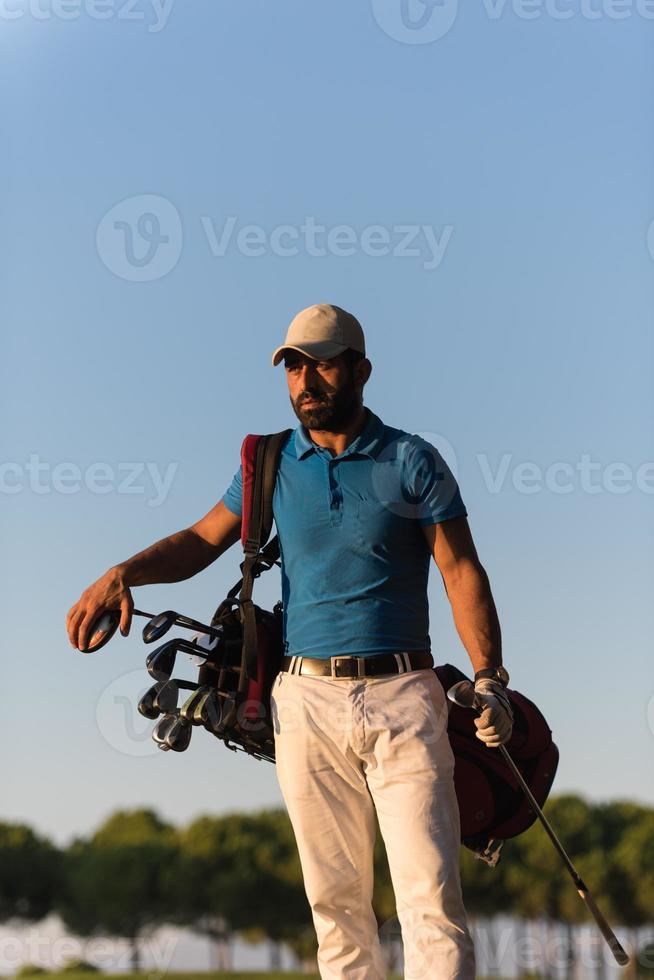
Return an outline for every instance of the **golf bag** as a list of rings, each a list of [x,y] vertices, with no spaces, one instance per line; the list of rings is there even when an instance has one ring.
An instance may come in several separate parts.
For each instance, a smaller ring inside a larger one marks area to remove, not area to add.
[[[273,523],[272,500],[281,446],[292,430],[288,429],[272,435],[247,435],[241,447],[242,475],[243,479],[241,540],[245,557],[240,566],[242,577],[230,590],[213,615],[210,625],[221,628],[223,636],[211,661],[200,669],[199,684],[216,687],[222,706],[219,725],[213,731],[228,746],[274,762],[274,736],[271,713],[270,696],[272,685],[280,667],[283,648],[283,609],[281,600],[268,612],[252,602],[253,581],[264,571],[279,563],[280,552],[277,535],[268,542]]]
[[[281,447],[292,429],[265,436],[247,435],[242,445],[243,502],[241,540],[246,557],[240,567],[243,575],[216,610],[210,625],[222,627],[223,633],[215,663],[201,667],[200,683],[215,685],[224,702],[219,735],[228,745],[274,762],[274,739],[270,701],[271,688],[280,667],[283,650],[283,608],[279,601],[270,613],[252,603],[253,580],[280,560],[278,536],[268,541],[273,525],[272,501]],[[491,866],[498,862],[503,841],[524,832],[537,818],[501,755],[476,738],[475,712],[449,703],[448,732],[455,759],[454,779],[460,814],[462,842]],[[518,691],[507,689],[514,715],[513,734],[506,746],[541,807],[548,796],[558,764],[558,752],[547,723],[536,705]],[[466,676],[454,666],[447,664],[433,668],[445,691]]]
[[[537,816],[500,753],[489,748],[476,737],[475,712],[449,702],[448,733],[455,759],[454,780],[460,814],[462,842],[480,858],[492,865],[498,862],[503,841],[521,834],[536,821]],[[537,803],[542,807],[550,791],[557,768],[559,755],[547,722],[535,704],[519,692],[509,688],[507,692],[514,716],[512,735],[505,746],[530,789]],[[457,667],[445,664],[433,668],[446,692],[454,684],[467,678]]]

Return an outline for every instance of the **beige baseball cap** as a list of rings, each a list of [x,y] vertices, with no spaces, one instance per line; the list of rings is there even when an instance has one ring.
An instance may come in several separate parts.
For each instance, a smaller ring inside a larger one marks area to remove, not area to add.
[[[272,356],[272,363],[275,367],[283,358],[285,350],[289,348],[295,349],[316,360],[327,360],[338,355],[348,348],[352,348],[365,354],[365,343],[363,331],[359,322],[353,315],[339,307],[329,304],[316,304],[305,309],[296,315],[289,325],[284,344],[276,349]]]

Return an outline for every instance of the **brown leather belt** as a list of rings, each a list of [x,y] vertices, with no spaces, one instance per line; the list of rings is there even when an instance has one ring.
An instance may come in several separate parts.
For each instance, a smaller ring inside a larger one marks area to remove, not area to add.
[[[354,678],[392,674],[399,674],[417,669],[433,667],[434,662],[430,651],[409,651],[368,656],[335,656],[328,658],[315,658],[295,656],[283,656],[280,669],[285,672],[314,676],[328,676],[334,678]]]

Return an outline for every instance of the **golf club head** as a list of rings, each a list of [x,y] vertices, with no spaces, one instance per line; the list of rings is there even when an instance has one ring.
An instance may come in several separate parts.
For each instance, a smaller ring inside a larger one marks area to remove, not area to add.
[[[208,716],[207,715],[206,707],[208,702],[212,695],[212,689],[204,687],[202,695],[195,703],[192,719],[192,723],[195,725],[204,725]]]
[[[148,655],[146,659],[146,668],[151,677],[157,681],[164,682],[170,679],[171,674],[175,664],[178,645],[175,640],[168,641]]]
[[[465,679],[456,683],[449,688],[447,692],[448,699],[460,707],[478,709],[478,702],[473,683],[469,680]]]
[[[202,725],[208,731],[216,735],[222,734],[225,724],[225,718],[223,706],[223,700],[219,695],[215,688],[207,688],[204,696],[198,703],[193,718],[193,724],[198,725]]]
[[[151,720],[155,720],[160,716],[161,712],[155,705],[155,698],[162,686],[161,682],[158,682],[150,687],[143,696],[138,703],[137,709],[142,716]]]
[[[218,639],[223,629],[206,625],[192,618],[180,614],[172,610],[167,610],[152,617],[143,630],[143,642],[148,643],[155,642],[168,632],[173,625],[177,625],[183,628],[195,629],[207,637]]]
[[[167,730],[165,736],[165,743],[168,749],[177,752],[184,752],[189,746],[192,733],[192,727],[190,723],[183,719],[178,715]]]
[[[102,648],[113,637],[119,626],[121,614],[116,610],[111,610],[103,613],[95,620],[91,628],[89,639],[86,648],[81,652],[88,653],[95,652]]]
[[[180,709],[180,717],[190,723],[194,723],[194,713],[200,702],[207,692],[209,690],[205,687],[200,687],[193,691]]]
[[[189,658],[192,663],[197,666],[202,666],[217,648],[221,637],[204,634],[196,634],[191,638],[191,642],[201,650],[202,654],[190,654]]]
[[[221,704],[221,712],[220,725],[223,729],[227,727],[231,728],[235,723],[237,719],[238,706],[236,699],[232,696],[225,699]]]
[[[177,614],[170,609],[152,617],[148,623],[144,626],[142,636],[144,643],[148,644],[156,641],[162,637],[173,625],[177,618]]]
[[[152,733],[152,739],[162,751],[167,751],[171,748],[166,743],[166,737],[172,725],[177,719],[176,714],[164,714],[159,720],[155,726]]]
[[[170,679],[159,684],[159,688],[153,699],[153,706],[160,713],[168,714],[174,712],[178,705],[179,691],[179,685],[174,679]]]

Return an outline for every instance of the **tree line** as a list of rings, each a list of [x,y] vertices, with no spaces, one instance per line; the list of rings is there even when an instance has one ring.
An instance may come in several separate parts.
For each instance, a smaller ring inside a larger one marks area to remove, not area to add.
[[[112,814],[95,832],[61,849],[23,824],[0,823],[0,922],[37,922],[55,912],[69,931],[82,939],[103,935],[129,941],[133,971],[140,970],[140,943],[150,932],[165,924],[189,928],[212,941],[215,968],[230,968],[230,946],[237,935],[249,942],[268,940],[271,952],[271,968],[279,968],[281,945],[289,947],[299,963],[315,969],[315,937],[290,820],[283,809],[200,817],[184,827],[175,827],[147,809]],[[519,942],[521,925],[525,936],[524,975],[530,970],[544,977],[574,976],[578,927],[589,920],[584,906],[539,822],[518,838],[505,843],[500,863],[492,869],[462,847],[461,864],[465,902],[476,938],[483,928],[491,956],[500,956],[498,926],[501,917],[510,916],[520,925],[511,942]],[[635,949],[639,932],[654,925],[654,809],[624,800],[597,804],[571,794],[551,797],[544,810],[610,922],[623,930]],[[378,833],[375,854],[374,906],[390,967],[395,966],[399,940],[394,897],[383,843]],[[654,975],[654,945],[633,958],[631,974]],[[555,931],[566,938],[554,957],[546,938]],[[595,972],[600,979],[605,975],[606,961],[600,939]],[[533,942],[533,923],[537,923],[542,942]]]

